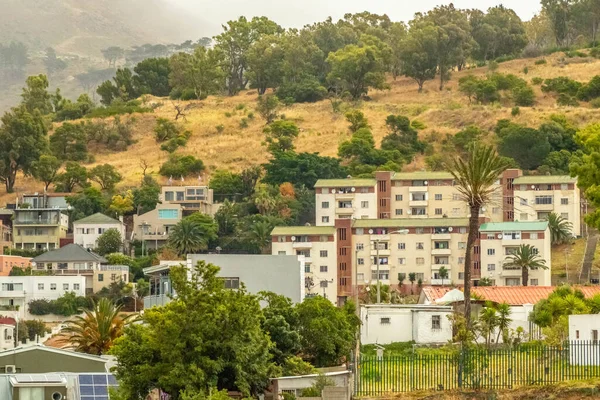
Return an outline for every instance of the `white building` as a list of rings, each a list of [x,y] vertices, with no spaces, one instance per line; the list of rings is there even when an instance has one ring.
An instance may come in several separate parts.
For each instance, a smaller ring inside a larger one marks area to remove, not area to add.
[[[322,179],[317,181],[315,185],[316,197],[316,226],[334,226],[336,219],[373,219],[377,218],[377,194],[376,187],[378,182],[374,179]]]
[[[87,249],[95,249],[97,246],[97,240],[103,233],[110,229],[116,229],[120,234],[123,241],[125,238],[125,228],[123,222],[112,218],[101,213],[97,213],[79,220],[73,223],[74,231],[74,243],[79,245]]]
[[[45,276],[30,275],[32,276],[16,276],[0,277],[0,307],[9,310],[17,311],[19,318],[31,319],[36,317],[30,315],[28,311],[28,303],[33,300],[45,299],[48,300],[55,300],[62,296],[66,293],[73,292],[78,296],[85,296],[86,292],[86,280],[85,276]]]
[[[364,305],[360,307],[361,323],[361,344],[378,344],[383,345],[398,342],[408,342],[413,341],[420,344],[442,344],[452,340],[452,325],[448,318],[453,312],[452,307],[448,306],[424,305],[409,305],[378,304],[374,305]]]
[[[569,315],[569,340],[571,363],[573,365],[600,365],[600,339],[599,335],[600,329],[600,314],[585,314],[581,315]]]

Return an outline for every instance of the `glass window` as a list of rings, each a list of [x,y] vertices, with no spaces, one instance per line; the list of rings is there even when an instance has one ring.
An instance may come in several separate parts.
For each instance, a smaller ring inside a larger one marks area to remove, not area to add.
[[[69,284],[67,283],[63,283],[63,290],[68,291],[69,289]]]
[[[423,250],[424,248],[424,243],[422,242],[417,242],[416,245],[416,249],[419,250]]]
[[[364,250],[364,244],[362,243],[357,243],[356,246],[356,250],[360,251]]]
[[[553,204],[553,196],[545,195],[547,196],[536,196],[535,199],[535,204],[538,205],[549,205]]]
[[[424,258],[420,257],[416,258],[416,264],[419,265],[423,265],[424,263]]]
[[[165,192],[165,201],[174,201],[174,192],[170,191],[166,191],[168,192]]]
[[[466,234],[467,232],[467,228],[465,227],[460,227],[459,229],[459,233],[462,234]]]
[[[570,219],[569,218],[569,214],[567,213],[561,213],[561,217],[566,220]]]
[[[401,265],[405,265],[406,263],[406,258],[398,258],[398,264]]]
[[[159,209],[158,212],[158,218],[161,219],[177,219],[178,217],[178,210],[176,209]]]
[[[379,280],[389,280],[389,270],[384,270],[380,269],[379,274]],[[373,271],[372,272],[372,280],[377,280],[377,271],[375,270]]]
[[[358,265],[364,265],[364,258],[358,258],[357,261]]]
[[[278,251],[278,255],[286,255],[286,251]]]
[[[323,202],[322,202],[321,206],[324,210],[325,209],[329,208],[329,202],[327,201]]]
[[[103,282],[104,280],[104,274],[100,273],[99,275],[98,273],[98,280],[99,282]]]
[[[535,240],[539,239],[538,238],[538,233],[536,232],[534,233],[530,233],[530,239]]]
[[[38,290],[44,290],[44,284],[42,283],[38,283]]]
[[[495,264],[488,264],[487,266],[487,270],[490,271],[495,271]]]
[[[321,250],[320,253],[320,257],[328,257],[328,251],[326,250]]]
[[[329,223],[329,216],[322,216],[322,223]]]
[[[561,198],[561,205],[568,205],[569,203],[569,199],[567,198]]]
[[[464,264],[465,262],[465,257],[458,257],[458,263],[460,264]]]
[[[239,278],[223,278],[225,284],[225,288],[228,289],[239,289],[240,285],[239,280]]]
[[[367,201],[361,201],[361,208],[368,208],[369,206],[369,202]]]
[[[401,195],[396,195],[395,197],[396,201],[402,201],[403,199],[403,195],[399,194]]]
[[[424,232],[424,228],[416,228],[415,231],[416,234],[423,234]]]
[[[458,245],[458,249],[466,249],[466,242],[459,242]]]
[[[364,229],[362,228],[357,228],[356,231],[356,235],[363,235],[364,233]]]
[[[309,264],[305,264],[305,273],[310,273],[311,271],[311,265]]]
[[[285,242],[286,240],[286,236],[278,236],[278,242]]]
[[[403,215],[403,210],[401,209],[395,209],[395,215]]]
[[[321,265],[320,267],[320,271],[321,273],[325,273],[328,272],[328,266],[324,265]]]
[[[55,283],[51,283],[50,286],[50,290],[57,290],[57,284]]]
[[[176,200],[179,201],[184,201],[185,197],[184,191],[177,191],[176,194]]]
[[[537,279],[530,279],[530,286],[538,286],[539,284],[538,282],[540,281]]]
[[[460,195],[456,193],[453,193],[452,198],[453,201],[459,201],[460,199]]]
[[[404,243],[398,243],[398,249],[401,250],[405,250],[406,246],[406,244]]]
[[[435,211],[435,215],[442,215],[443,212],[441,208],[436,208]]]
[[[433,315],[432,318],[432,330],[440,330],[441,328],[441,316],[439,315]]]
[[[528,205],[528,200],[524,198],[520,198],[520,205],[524,205],[524,206]]]
[[[380,324],[390,324],[390,318],[388,317],[381,317],[380,320]]]
[[[491,256],[495,255],[495,249],[487,249],[487,255]]]
[[[73,289],[77,291],[80,290],[80,284],[76,283],[74,284],[73,285]]]
[[[435,194],[434,198],[435,198],[436,201],[441,201],[442,199],[442,194]]]

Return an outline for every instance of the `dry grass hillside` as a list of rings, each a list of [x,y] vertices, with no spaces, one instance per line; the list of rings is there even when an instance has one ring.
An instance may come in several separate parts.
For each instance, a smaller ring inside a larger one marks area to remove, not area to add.
[[[543,94],[536,85],[537,104],[532,108],[521,107],[521,114],[515,117],[511,116],[511,104],[483,106],[469,104],[468,99],[458,91],[458,79],[468,74],[484,75],[488,68],[479,68],[455,73],[444,91],[437,91],[438,82],[433,81],[426,83],[424,93],[418,93],[416,84],[405,77],[390,82],[391,90],[369,92],[370,100],[346,106],[360,108],[368,117],[376,140],[380,141],[387,133],[384,121],[388,114],[402,114],[421,122],[427,127],[420,132],[421,138],[435,145],[448,134],[453,134],[470,125],[476,125],[491,132],[498,119],[509,118],[518,123],[536,127],[554,113],[563,113],[573,122],[581,126],[600,121],[600,113],[586,104],[579,107],[558,107],[553,96]],[[182,127],[193,132],[187,146],[178,152],[195,155],[207,164],[207,175],[219,168],[238,171],[251,165],[266,162],[268,155],[262,143],[265,122],[254,112],[257,96],[256,91],[247,91],[233,97],[210,97],[205,100],[179,104],[188,108],[186,121],[181,121]],[[158,105],[154,113],[134,116],[136,143],[125,152],[95,155],[97,163],[111,163],[124,175],[123,186],[136,185],[141,177],[140,160],[147,161],[155,173],[167,158],[167,153],[161,151],[153,136],[154,121],[160,117],[175,119],[174,102],[168,99],[150,99]],[[329,100],[311,104],[298,104],[283,108],[281,113],[298,124],[301,132],[296,144],[298,151],[318,152],[323,155],[336,156],[339,142],[349,138],[348,125],[342,113],[334,113]],[[562,52],[545,58],[548,62],[543,65],[534,65],[535,59],[516,60],[500,64],[498,72],[515,74],[529,81],[534,77],[550,78],[564,75],[584,82],[600,72],[600,61],[593,59],[568,59],[564,62]],[[29,179],[18,178],[16,191],[41,190],[41,185]],[[240,128],[240,122],[251,111],[256,115],[247,128]],[[405,166],[406,171],[425,167],[421,156],[413,164]],[[7,196],[0,193],[0,202],[14,199],[14,195]],[[217,132],[217,125],[224,125],[223,133]],[[530,69],[527,75],[522,72],[526,66]],[[242,105],[246,107],[242,110],[235,110]],[[484,140],[492,140],[491,134]]]

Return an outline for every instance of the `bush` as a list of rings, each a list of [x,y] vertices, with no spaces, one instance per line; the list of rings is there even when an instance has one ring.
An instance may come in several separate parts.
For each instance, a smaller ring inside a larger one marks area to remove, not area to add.
[[[224,114],[226,118],[231,118],[233,114],[230,112],[225,112]]]
[[[100,107],[96,108],[86,115],[86,118],[107,118],[113,116],[126,114],[139,113],[148,113],[154,111],[150,108],[144,107],[141,106],[141,102],[137,100],[132,100],[127,102],[123,102],[118,100],[113,102],[108,106]]]
[[[537,86],[541,85],[544,81],[541,77],[533,77],[531,81],[532,84]]]
[[[411,127],[417,130],[421,130],[426,129],[426,125],[422,122],[418,120],[413,120],[411,123]]]
[[[569,96],[576,96],[579,91],[583,85],[579,82],[564,76],[545,80],[541,88],[542,92],[547,93],[553,92],[560,94],[565,94]]]
[[[557,101],[557,105],[562,106],[570,106],[575,107],[579,106],[579,103],[576,98],[566,93],[561,93],[558,98]]]
[[[527,86],[527,82],[524,79],[520,78],[513,74],[507,74],[495,73],[490,76],[489,79],[496,84],[497,90],[512,90],[518,87]]]
[[[279,98],[286,99],[293,99],[293,102],[301,103],[308,102],[316,102],[325,98],[327,94],[327,89],[321,85],[319,81],[313,78],[305,79],[299,82],[284,83],[278,88],[276,93]]]
[[[225,129],[225,126],[221,124],[216,126],[216,129],[218,133],[222,133]]]
[[[520,107],[516,106],[514,107],[513,107],[511,111],[511,115],[514,117],[520,115]]]
[[[526,46],[522,52],[522,57],[525,58],[534,58],[539,57],[542,53],[542,52],[539,46],[530,43]]]
[[[547,64],[547,60],[543,58],[542,59],[536,60],[534,64],[537,65],[543,65]]]
[[[592,100],[590,103],[590,105],[594,108],[600,108],[600,98],[599,98]]]
[[[89,305],[89,301],[86,297],[80,296],[76,296],[75,292],[66,293],[57,299],[51,301],[44,299],[33,300],[29,302],[29,313],[33,315],[45,315],[52,314],[66,316],[71,316],[79,313],[80,309]]]
[[[585,101],[590,101],[599,97],[600,97],[600,75],[596,75],[586,84],[582,86],[579,90],[577,94],[577,99]]]
[[[570,51],[566,51],[565,54],[567,58],[581,57],[582,58],[587,57],[587,54],[581,51],[577,50],[574,50]]]
[[[529,69],[526,65],[526,67],[524,67],[523,72],[526,76],[529,72]]]
[[[517,86],[512,91],[512,96],[514,101],[517,106],[522,106],[529,107],[535,105],[535,94],[532,88],[528,86]]]
[[[494,60],[498,63],[501,63],[509,61],[514,60],[515,57],[511,55],[504,55],[499,57]]]
[[[247,106],[243,103],[239,103],[241,104],[237,104],[235,108],[236,111],[240,111],[245,109],[246,107]]]
[[[132,118],[127,119],[124,123],[117,115],[111,122],[101,121],[94,122],[89,121],[84,124],[84,129],[86,132],[88,144],[93,144],[104,147],[109,150],[116,151],[123,151],[127,149],[129,145],[134,144],[133,135],[133,126],[136,120]]]
[[[595,58],[600,58],[600,46],[599,46],[592,48],[590,51],[590,56],[594,57]]]
[[[203,162],[191,155],[185,156],[171,154],[168,160],[160,167],[159,174],[165,177],[184,177],[200,173],[205,169]]]
[[[243,129],[247,128],[249,126],[248,119],[246,118],[242,118],[240,121],[240,128]]]
[[[256,117],[255,116],[254,112],[250,112],[247,114],[247,118],[250,120],[252,120]]]
[[[497,61],[490,61],[488,64],[488,70],[491,72],[496,72],[499,67],[499,65]]]

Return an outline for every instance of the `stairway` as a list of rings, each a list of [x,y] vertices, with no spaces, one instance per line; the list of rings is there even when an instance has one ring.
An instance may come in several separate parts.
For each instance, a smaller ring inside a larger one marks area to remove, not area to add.
[[[593,265],[594,257],[598,241],[598,231],[594,229],[590,229],[586,244],[586,248],[581,270],[580,273],[579,282],[583,284],[590,282],[592,265]]]

